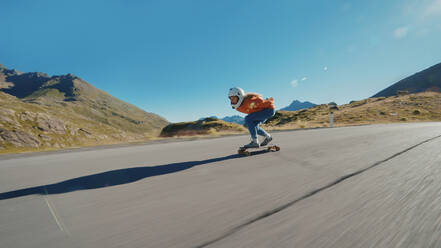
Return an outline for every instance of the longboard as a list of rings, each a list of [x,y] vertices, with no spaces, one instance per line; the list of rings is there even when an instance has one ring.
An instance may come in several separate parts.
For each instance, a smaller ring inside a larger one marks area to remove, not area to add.
[[[273,152],[280,151],[280,147],[276,145],[268,145],[270,146],[265,146],[257,148],[248,148],[240,147],[238,151],[238,154],[241,155],[248,156],[265,152]]]

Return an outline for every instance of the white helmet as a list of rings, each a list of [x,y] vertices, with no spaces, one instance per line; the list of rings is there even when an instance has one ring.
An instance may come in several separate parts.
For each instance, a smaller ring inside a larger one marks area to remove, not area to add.
[[[242,104],[245,94],[244,90],[238,87],[234,87],[229,89],[229,93],[228,95],[229,97],[233,96],[237,96],[239,99],[237,103],[235,104],[231,104],[234,110],[235,109],[236,109]]]

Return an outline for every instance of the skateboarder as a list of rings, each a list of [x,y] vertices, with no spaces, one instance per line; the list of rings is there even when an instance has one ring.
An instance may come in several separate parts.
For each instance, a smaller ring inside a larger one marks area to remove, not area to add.
[[[261,128],[260,124],[265,122],[268,119],[274,116],[275,112],[274,99],[272,98],[263,99],[261,95],[254,93],[249,93],[245,94],[244,90],[235,86],[234,88],[230,88],[229,93],[230,102],[233,109],[243,113],[248,114],[245,118],[245,124],[248,128],[251,136],[251,143],[243,146],[243,148],[258,148],[261,146],[265,146],[272,141],[271,135]],[[265,137],[264,141],[260,145],[257,136],[258,134]]]

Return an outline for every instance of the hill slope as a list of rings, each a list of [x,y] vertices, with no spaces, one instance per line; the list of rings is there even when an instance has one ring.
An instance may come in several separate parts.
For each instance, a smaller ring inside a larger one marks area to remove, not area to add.
[[[371,97],[386,97],[396,95],[398,91],[407,91],[410,93],[417,93],[421,92],[430,91],[441,92],[441,63],[433,66],[406,78],[381,91],[373,96]]]
[[[435,121],[441,121],[441,93],[433,92],[422,92],[424,93],[412,94],[396,97],[397,96],[387,97],[371,98],[359,101],[354,101],[349,104],[339,106],[339,110],[334,111],[335,121],[335,126],[342,126],[385,123],[404,122]],[[289,129],[304,128],[329,127],[329,107],[326,105],[319,105],[313,108],[296,111],[278,111],[275,116],[266,122],[265,127],[271,129]]]
[[[101,90],[96,88],[80,78],[72,74],[51,77],[44,73],[23,73],[0,66],[0,144],[2,148],[25,150],[24,147],[45,148],[54,148],[87,145],[114,143],[142,140],[158,135],[162,128],[169,123],[165,119],[155,114],[146,112],[130,104],[120,100]],[[19,132],[21,136],[31,137],[36,142],[23,141],[16,137]]]

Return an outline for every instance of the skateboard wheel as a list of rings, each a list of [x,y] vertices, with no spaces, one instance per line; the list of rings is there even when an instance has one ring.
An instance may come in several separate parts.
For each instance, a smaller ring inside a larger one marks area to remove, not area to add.
[[[250,155],[250,152],[245,150],[239,149],[238,152],[238,154],[248,156]]]
[[[277,147],[278,149],[278,147],[274,145],[269,147],[268,146],[268,151],[278,151]]]

